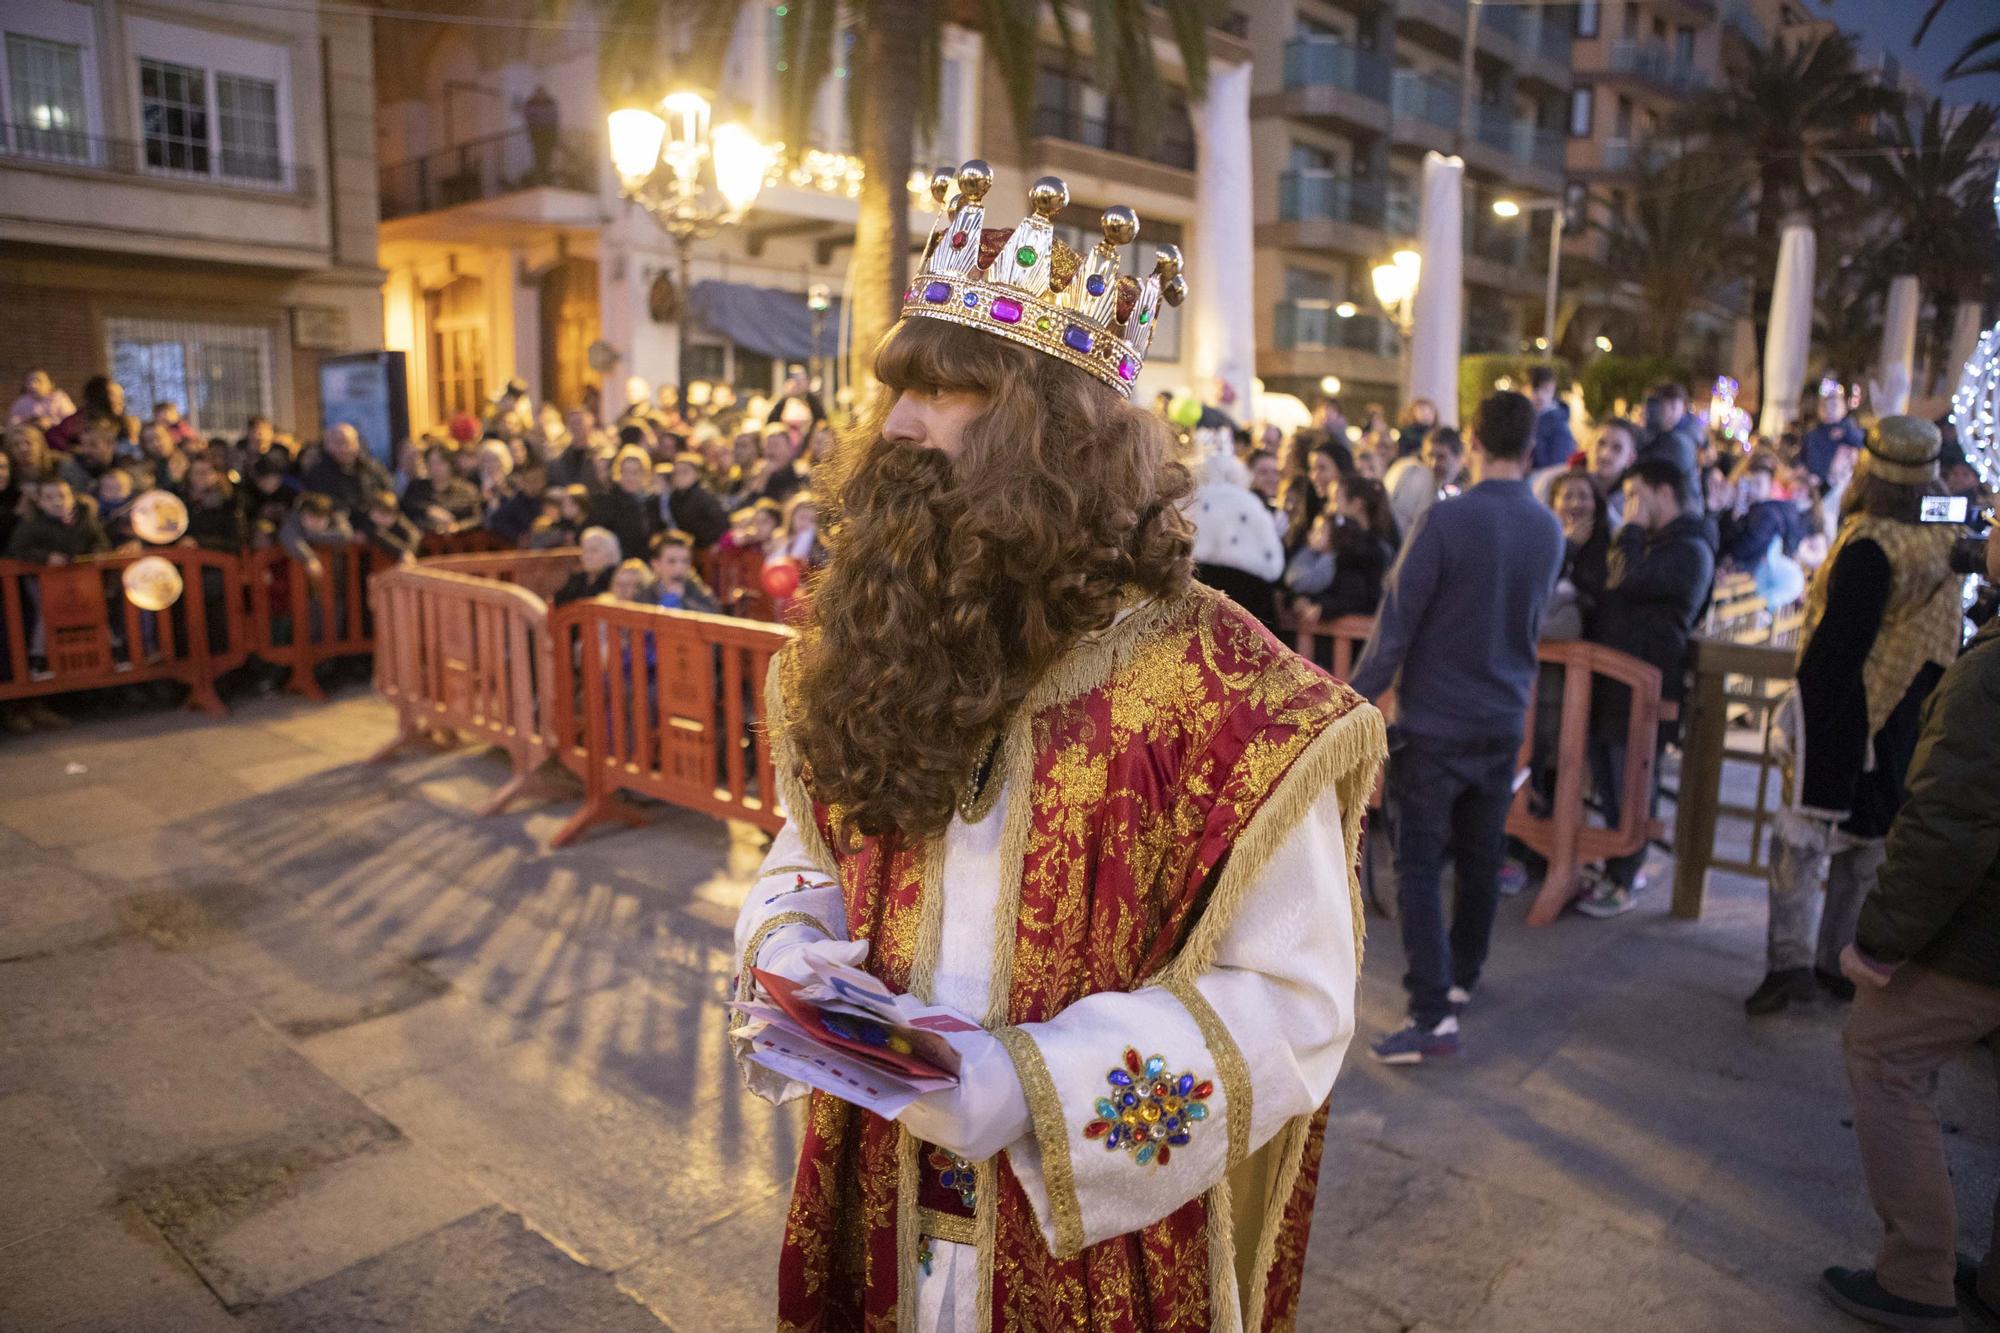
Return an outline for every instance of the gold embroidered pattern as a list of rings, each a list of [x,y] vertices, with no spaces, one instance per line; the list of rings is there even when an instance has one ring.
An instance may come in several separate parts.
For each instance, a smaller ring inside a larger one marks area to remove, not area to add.
[[[1228,1146],[1227,1169],[1232,1169],[1248,1157],[1253,1092],[1249,1072],[1240,1048],[1215,1010],[1190,980],[1177,977],[1164,981],[1163,987],[1186,1009],[1197,1025],[1213,1059],[1225,1096],[1225,1124]]]
[[[917,1227],[920,1234],[952,1243],[972,1245],[977,1243],[977,1224],[974,1218],[945,1213],[919,1206]]]
[[[1054,1251],[1058,1258],[1069,1258],[1083,1250],[1083,1224],[1071,1163],[1067,1129],[1063,1109],[1048,1069],[1034,1040],[1017,1027],[1006,1027],[994,1032],[1013,1062],[1029,1107],[1049,1200],[1056,1240]]]
[[[746,998],[752,989],[751,970],[765,942],[776,931],[789,925],[803,925],[812,927],[829,939],[837,938],[822,922],[807,913],[792,911],[775,914],[760,924],[750,937],[743,954],[739,970],[739,998]]]

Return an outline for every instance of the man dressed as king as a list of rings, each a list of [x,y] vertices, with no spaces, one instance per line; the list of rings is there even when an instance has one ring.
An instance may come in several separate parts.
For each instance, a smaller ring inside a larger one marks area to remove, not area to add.
[[[1347,687],[1285,648],[1233,602],[1191,582],[1190,481],[1166,424],[1128,401],[1159,317],[1187,291],[1172,246],[1142,276],[1118,272],[1139,226],[1129,209],[1106,211],[1103,241],[1082,254],[1053,237],[1068,191],[1052,177],[1034,184],[1031,215],[1009,229],[983,226],[989,169],[963,166],[898,323],[876,352],[880,395],[816,482],[829,563],[808,585],[799,637],[774,662],[766,701],[778,791],[788,815],[738,919],[739,999],[756,997],[753,969],[804,982],[814,960],[862,967],[891,990],[955,1010],[983,1030],[958,1039],[958,1080],[887,1119],[813,1090],[780,1264],[780,1328],[824,1330],[1233,1330],[1293,1325],[1331,1089],[1353,1032],[1362,921],[1354,884],[1362,816],[1385,750],[1380,714]],[[780,1103],[810,1091],[753,1061],[737,1042],[751,1090]]]

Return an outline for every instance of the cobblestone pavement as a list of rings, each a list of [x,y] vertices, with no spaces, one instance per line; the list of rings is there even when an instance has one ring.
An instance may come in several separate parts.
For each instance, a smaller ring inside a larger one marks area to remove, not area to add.
[[[729,1330],[770,1326],[776,1244],[798,1140],[795,1120],[746,1096],[726,1065],[721,1011],[736,907],[760,850],[751,834],[671,810],[645,830],[601,833],[554,855],[544,845],[573,803],[480,820],[471,813],[504,776],[500,760],[474,751],[365,763],[393,729],[386,706],[355,690],[328,704],[252,702],[226,722],[166,711],[117,713],[71,732],[0,742],[0,1327],[28,1330]],[[1843,1326],[1811,1291],[1820,1266],[1868,1258],[1875,1228],[1860,1186],[1831,1006],[1749,1026],[1738,1004],[1760,975],[1762,910],[1755,884],[1721,882],[1701,923],[1670,920],[1660,866],[1643,912],[1529,931],[1519,902],[1506,908],[1490,974],[1465,1020],[1467,1055],[1454,1066],[1384,1071],[1356,1052],[1338,1083],[1300,1322],[1301,1329],[1806,1330]],[[2000,1164],[1992,1071],[1967,1065],[1947,1079],[1944,1099],[1970,1243],[1980,1243]],[[1392,924],[1375,928],[1362,986],[1363,1039],[1398,1021],[1400,957]]]

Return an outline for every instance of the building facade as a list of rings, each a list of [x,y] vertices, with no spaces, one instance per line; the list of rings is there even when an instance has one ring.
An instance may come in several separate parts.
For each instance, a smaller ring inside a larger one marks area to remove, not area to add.
[[[1570,6],[1481,5],[1475,20],[1465,0],[1265,0],[1250,10],[1249,35],[1255,54],[1253,117],[1259,374],[1268,389],[1315,401],[1332,375],[1344,401],[1395,404],[1400,396],[1399,339],[1372,295],[1369,271],[1397,249],[1415,245],[1421,163],[1427,151],[1459,154],[1465,163],[1465,351],[1522,351],[1538,332],[1547,256],[1538,240],[1549,214],[1529,207],[1513,218],[1496,217],[1491,204],[1504,197],[1525,205],[1562,196],[1565,180],[1564,118],[1569,104],[1572,15]]]
[[[419,428],[481,405],[511,378],[524,381],[537,401],[621,407],[630,376],[658,387],[682,374],[678,331],[681,302],[694,314],[684,377],[732,384],[741,393],[771,392],[791,364],[815,363],[829,376],[842,355],[843,291],[853,244],[861,167],[845,111],[847,70],[838,60],[816,106],[809,145],[774,166],[753,208],[738,223],[694,244],[687,292],[680,291],[676,245],[647,214],[620,197],[605,147],[598,39],[587,25],[506,27],[405,22],[378,20],[381,236],[387,345],[409,354],[412,425]],[[919,165],[953,165],[977,155],[995,166],[990,222],[1025,214],[1027,184],[1044,173],[1063,175],[1072,195],[1057,230],[1073,243],[1094,244],[1097,214],[1114,202],[1132,205],[1143,223],[1127,262],[1149,270],[1158,243],[1188,244],[1194,229],[1195,150],[1178,66],[1164,25],[1156,42],[1169,91],[1170,124],[1145,145],[1128,115],[1063,61],[1049,27],[1030,135],[1018,133],[997,73],[977,31],[948,24],[943,43],[937,123],[916,153]],[[768,144],[778,130],[789,8],[774,1],[745,5],[721,69],[693,79],[720,90],[714,123],[739,119]],[[1178,321],[1166,321],[1139,390],[1183,384]],[[927,170],[911,181],[911,230],[920,241],[934,217],[923,183]],[[1211,43],[1216,61],[1247,62],[1248,45],[1223,31]],[[824,287],[828,309],[815,316],[808,297]]]
[[[228,7],[187,0],[135,4],[114,0],[9,0],[0,14],[0,301],[14,316],[0,323],[0,380],[12,385],[30,368],[42,367],[74,395],[89,376],[107,373],[124,385],[131,411],[144,415],[155,401],[172,399],[203,432],[233,436],[258,412],[309,436],[318,434],[318,363],[325,354],[380,347],[382,271],[377,267],[373,89],[369,19],[346,7],[332,14],[307,6]]]

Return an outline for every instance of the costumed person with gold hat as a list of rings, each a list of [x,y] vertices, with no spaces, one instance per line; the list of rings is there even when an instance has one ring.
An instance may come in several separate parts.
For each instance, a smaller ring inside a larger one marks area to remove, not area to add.
[[[818,491],[829,563],[809,584],[799,638],[774,661],[767,699],[778,791],[789,815],[738,920],[739,1001],[757,998],[753,968],[798,981],[814,959],[860,965],[889,988],[962,1013],[981,1029],[955,1038],[959,1081],[886,1118],[814,1090],[780,1260],[778,1325],[784,1329],[1239,1329],[1289,1325],[1296,1306],[1330,1091],[1354,1029],[1361,918],[1353,887],[1362,817],[1385,747],[1381,716],[1351,690],[1284,648],[1239,607],[1190,580],[1189,480],[1166,424],[1128,401],[1160,314],[1186,292],[1177,250],[1162,246],[1151,274],[1121,274],[1117,257],[1139,228],[1130,209],[1106,210],[1101,243],[1081,255],[1052,234],[1067,187],[1043,177],[1019,225],[985,228],[989,167],[962,166],[897,324],[875,354],[881,394],[837,450]],[[808,1091],[759,1063],[740,1030],[736,1047],[751,1089],[778,1102]],[[932,193],[942,205],[955,178],[940,171]]]
[[[1887,831],[1904,798],[1905,776],[1916,745],[1921,705],[1959,651],[1962,579],[1950,569],[1951,548],[1966,532],[1960,524],[1920,522],[1921,498],[1946,493],[1939,476],[1940,436],[1934,424],[1911,416],[1882,418],[1866,441],[1842,504],[1843,519],[1827,556],[1808,590],[1794,691],[1779,712],[1784,799],[1776,813],[1771,857],[1767,976],[1744,1004],[1751,1016],[1775,1013],[1822,990],[1838,999],[1852,999],[1855,987],[1840,971],[1840,952],[1854,937],[1859,912],[1882,864]],[[1826,894],[1815,941],[1812,916],[1820,887]]]

